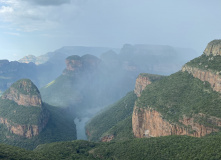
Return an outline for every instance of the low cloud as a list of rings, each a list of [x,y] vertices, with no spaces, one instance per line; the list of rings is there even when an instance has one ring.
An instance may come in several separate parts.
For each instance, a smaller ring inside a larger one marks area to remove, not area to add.
[[[64,24],[64,20],[68,21],[70,21],[65,18],[68,17],[73,17],[77,13],[77,9],[76,5],[69,0],[0,0],[0,21],[9,25],[10,25],[10,28],[14,28],[16,30],[28,32],[30,32],[38,30],[52,29]]]

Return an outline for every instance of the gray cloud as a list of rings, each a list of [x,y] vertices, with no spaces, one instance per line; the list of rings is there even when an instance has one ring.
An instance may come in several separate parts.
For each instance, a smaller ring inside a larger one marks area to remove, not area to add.
[[[62,5],[63,4],[70,3],[70,0],[25,0],[23,1],[27,1],[27,2],[39,5],[46,6],[52,5],[53,6]]]

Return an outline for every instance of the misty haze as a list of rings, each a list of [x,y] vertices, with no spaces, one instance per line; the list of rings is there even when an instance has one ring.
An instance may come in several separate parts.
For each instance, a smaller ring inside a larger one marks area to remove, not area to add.
[[[136,1],[132,0],[93,1],[85,0],[0,0],[0,40],[1,44],[0,53],[0,159],[126,159],[221,159],[221,150],[220,146],[221,134],[220,130],[221,122],[221,37],[220,32],[221,24],[218,19],[221,12],[219,8],[221,4],[218,0],[207,2],[197,0],[193,2],[189,0],[176,2],[172,0],[158,0],[154,2],[141,0]]]

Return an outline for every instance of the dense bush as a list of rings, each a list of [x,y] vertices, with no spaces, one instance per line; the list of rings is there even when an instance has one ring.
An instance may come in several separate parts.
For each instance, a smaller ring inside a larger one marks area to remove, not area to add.
[[[220,72],[221,70],[221,56],[219,55],[215,56],[211,55],[208,56],[204,54],[199,57],[192,60],[186,64],[186,65],[198,68],[204,70],[210,70],[212,72],[217,73],[215,72]]]

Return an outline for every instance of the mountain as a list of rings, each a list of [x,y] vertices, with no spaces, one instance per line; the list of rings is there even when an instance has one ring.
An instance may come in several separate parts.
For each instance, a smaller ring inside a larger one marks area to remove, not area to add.
[[[75,127],[73,120],[70,119],[70,115],[66,114],[64,110],[63,111],[55,108],[44,103],[42,101],[40,93],[38,89],[31,80],[27,79],[21,79],[11,85],[11,87],[3,93],[0,99],[0,131],[1,133],[0,138],[0,142],[15,145],[29,149],[34,148],[39,144],[47,142],[51,142],[65,140],[72,140],[76,138]],[[62,131],[68,131],[65,133]],[[53,127],[58,126],[55,128]]]
[[[214,132],[218,132],[220,130],[221,122],[221,108],[220,104],[221,100],[220,95],[220,81],[219,83],[220,75],[220,56],[221,40],[215,40],[210,42],[206,48],[203,55],[190,61],[183,66],[182,70],[147,86],[135,103],[132,119],[133,130],[135,137],[154,137],[172,135],[187,135],[197,137],[201,137]]]
[[[138,73],[147,73],[165,75],[169,75],[173,73],[178,71],[182,66],[184,64],[197,56],[197,54],[194,50],[186,48],[178,48],[170,46],[162,45],[155,45],[139,44],[133,45],[129,44],[125,44],[122,48],[119,54],[119,58],[118,58],[125,68],[132,68],[132,67],[138,71]]]
[[[107,51],[112,49],[113,48],[103,47],[94,47],[76,46],[65,46],[61,48],[54,51],[55,52],[50,52],[43,55],[37,57],[33,55],[30,55],[26,56],[19,60],[20,63],[29,63],[31,62],[36,64],[37,65],[43,64],[49,62],[56,61],[56,63],[60,65],[60,63],[63,64],[64,60],[69,56],[73,55],[77,55],[82,56],[86,54],[90,54],[95,56],[99,56],[103,53]],[[118,51],[118,49],[114,49],[112,50]]]
[[[86,101],[93,100],[93,97],[88,96],[90,95],[94,96],[93,95],[94,90],[90,89],[95,85],[91,85],[90,80],[93,84],[93,80],[96,73],[97,66],[99,65],[100,61],[97,57],[90,55],[85,55],[81,57],[77,55],[72,55],[74,56],[69,56],[66,60],[66,67],[62,74],[56,79],[41,89],[42,96],[44,101],[50,104],[55,105],[62,107],[67,107],[72,106],[75,110],[74,109],[75,113],[78,109],[77,107],[81,108],[85,106]]]
[[[137,98],[145,88],[148,85],[162,78],[163,78],[163,76],[150,74],[143,73],[138,76],[136,83],[134,91],[129,92],[126,96],[122,98],[118,101],[107,108],[91,119],[87,124],[85,128],[86,128],[86,132],[87,134],[88,140],[93,141],[106,141],[117,140],[115,141],[129,139],[133,138],[132,127],[132,114],[134,105]]]
[[[112,68],[108,68],[100,59],[92,55],[86,55],[82,56],[74,55],[66,58],[66,67],[63,72],[58,78],[51,82],[40,90],[44,101],[52,105],[64,107],[72,107],[74,114],[81,118],[94,115],[97,111],[109,104],[110,104],[124,96],[134,83],[133,81],[134,73],[133,71],[124,72],[120,67],[116,70]],[[120,88],[118,87],[120,84]]]

